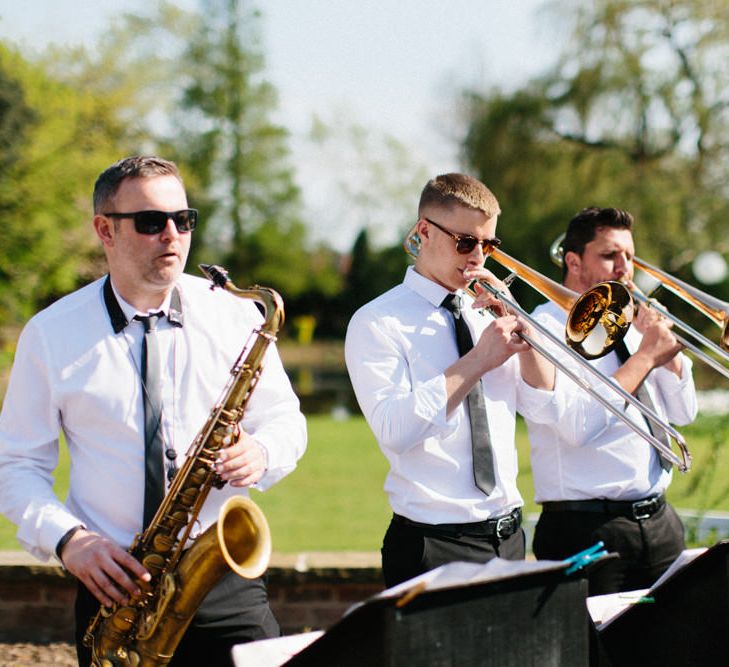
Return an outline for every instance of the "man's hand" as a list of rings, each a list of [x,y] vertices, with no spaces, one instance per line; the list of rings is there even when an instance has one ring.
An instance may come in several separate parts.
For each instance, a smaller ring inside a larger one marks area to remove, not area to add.
[[[515,353],[526,352],[532,348],[518,334],[526,329],[526,323],[520,318],[514,315],[506,315],[493,320],[482,333],[474,348],[475,353],[480,362],[481,374],[499,366]]]
[[[550,390],[554,388],[555,370],[552,364],[540,353],[531,347],[519,334],[523,333],[536,344],[542,344],[540,335],[527,318],[514,314],[509,314],[509,308],[499,299],[491,294],[483,287],[477,283],[475,287],[477,297],[474,303],[474,308],[487,307],[498,318],[489,328],[498,323],[492,335],[497,334],[495,338],[485,339],[486,329],[478,344],[486,348],[495,341],[497,346],[493,351],[498,361],[493,367],[502,363],[514,353],[519,353],[522,377],[526,383],[533,387]],[[466,271],[464,275],[485,280],[505,295],[509,300],[514,301],[507,285],[485,269]]]
[[[508,314],[508,310],[504,302],[477,282],[473,284],[476,297],[472,307],[475,309],[487,309],[496,317],[500,317]],[[475,280],[484,281],[505,295],[508,299],[513,300],[513,297],[510,292],[507,285],[496,277],[492,272],[482,267],[464,270],[464,277],[469,280]]]
[[[105,606],[110,606],[115,602],[122,605],[127,604],[130,598],[141,595],[141,589],[132,577],[148,583],[151,579],[149,572],[125,550],[107,538],[86,529],[81,529],[76,532],[62,549],[60,556],[65,568],[80,580],[97,599]]]
[[[251,436],[242,430],[238,442],[231,446],[220,450],[215,469],[219,476],[234,487],[248,487],[260,480],[267,468],[266,450]]]
[[[651,361],[653,367],[663,366],[680,376],[681,370],[681,361],[677,355],[683,348],[671,331],[673,324],[654,309],[640,305],[633,325],[644,335],[637,352],[646,355]]]

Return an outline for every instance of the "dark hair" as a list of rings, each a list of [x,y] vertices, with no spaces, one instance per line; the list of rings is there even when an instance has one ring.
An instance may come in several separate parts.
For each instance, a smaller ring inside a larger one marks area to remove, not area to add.
[[[570,220],[562,244],[562,256],[565,257],[567,252],[573,252],[580,256],[584,253],[585,246],[595,238],[596,230],[603,227],[632,230],[634,222],[633,216],[625,210],[613,208],[588,207],[583,209]],[[563,262],[563,278],[567,272],[566,262]]]
[[[129,179],[170,175],[175,177],[183,184],[182,178],[175,163],[155,156],[132,156],[121,159],[102,172],[95,183],[93,195],[93,201],[94,213],[101,213],[108,207],[123,181]]]
[[[480,210],[490,219],[501,212],[497,199],[489,189],[481,182],[473,177],[458,173],[450,173],[448,174],[440,175],[428,181],[421,194],[418,211],[421,216],[425,208],[429,206],[435,206],[450,209],[458,205]]]

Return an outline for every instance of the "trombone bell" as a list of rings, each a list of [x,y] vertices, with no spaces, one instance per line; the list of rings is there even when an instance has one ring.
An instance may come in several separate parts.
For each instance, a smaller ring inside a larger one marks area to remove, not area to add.
[[[610,352],[619,341],[624,337],[632,322],[635,310],[633,299],[627,288],[618,282],[608,281],[596,285],[582,294],[575,292],[552,280],[497,248],[488,256],[506,268],[514,272],[522,280],[568,313],[565,335],[565,343],[588,361],[599,358]]]
[[[610,352],[625,335],[633,319],[635,309],[633,299],[625,286],[615,281],[607,281],[598,284],[577,298],[568,315],[565,336],[567,345],[576,351],[584,358],[589,360],[599,358]]]

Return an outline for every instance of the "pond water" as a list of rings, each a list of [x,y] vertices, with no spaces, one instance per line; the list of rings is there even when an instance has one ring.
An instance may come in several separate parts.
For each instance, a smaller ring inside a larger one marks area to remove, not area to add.
[[[360,412],[346,369],[320,368],[309,366],[300,366],[287,372],[291,380],[295,391],[301,402],[302,410],[305,414],[323,414],[327,413],[343,416],[350,414],[359,414]]]

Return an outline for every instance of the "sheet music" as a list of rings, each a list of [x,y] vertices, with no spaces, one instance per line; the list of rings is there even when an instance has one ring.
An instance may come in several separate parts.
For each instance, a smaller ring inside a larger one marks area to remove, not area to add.
[[[588,610],[593,621],[600,631],[635,604],[651,604],[653,600],[651,594],[658,588],[693,561],[697,557],[706,552],[707,548],[702,547],[683,550],[660,578],[650,588],[589,597],[587,601]]]
[[[446,564],[381,592],[370,599],[389,598],[395,598],[418,594],[422,592],[454,587],[460,587],[518,577],[527,574],[546,572],[565,569],[564,561],[550,561],[546,560],[538,561],[514,561],[499,558],[495,558],[484,564],[458,561]],[[347,610],[346,615],[367,602],[363,601],[354,605]]]
[[[587,598],[587,605],[588,611],[593,622],[597,626],[598,630],[602,629],[634,604],[649,603],[649,589],[639,589],[639,590],[600,595],[592,596]]]
[[[324,634],[323,631],[310,632],[251,642],[234,646],[232,652],[233,661],[236,667],[249,667],[253,664],[257,667],[278,667],[284,664],[314,641]]]
[[[662,584],[691,562],[698,556],[707,551],[707,547],[701,547],[683,550],[662,576],[655,582],[651,588],[653,590]]]

